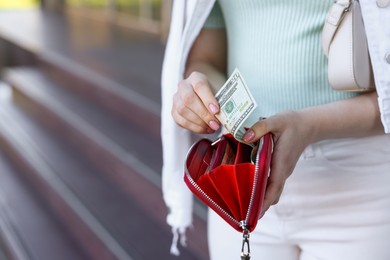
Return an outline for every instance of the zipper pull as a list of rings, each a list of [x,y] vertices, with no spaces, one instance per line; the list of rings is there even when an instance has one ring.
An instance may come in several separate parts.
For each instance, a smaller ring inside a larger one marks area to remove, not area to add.
[[[244,233],[243,235],[243,239],[241,253],[241,260],[250,260],[250,254],[249,237],[249,233]],[[245,246],[247,249],[247,253],[245,253]]]
[[[243,231],[243,239],[241,253],[241,260],[250,260],[250,254],[249,237],[249,232],[247,228],[247,225],[245,220],[241,220],[243,221],[240,221],[240,225]],[[247,249],[247,253],[245,253],[245,246]]]

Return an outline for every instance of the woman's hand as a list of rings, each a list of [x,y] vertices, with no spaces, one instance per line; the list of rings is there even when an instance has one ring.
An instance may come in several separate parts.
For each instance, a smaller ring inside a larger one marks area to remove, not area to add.
[[[275,143],[271,167],[271,171],[265,197],[264,212],[272,205],[278,202],[286,180],[292,173],[301,154],[308,145],[315,142],[327,139],[357,137],[361,137],[379,134],[383,134],[384,130],[380,120],[380,116],[376,92],[362,94],[359,96],[326,104],[295,111],[288,111],[265,119],[258,122],[249,129],[244,136],[244,141],[251,143],[259,139],[260,137],[269,132],[273,134]]]
[[[204,74],[197,72],[192,72],[189,77],[179,82],[178,89],[173,98],[172,115],[176,123],[182,127],[197,133],[212,133],[220,128],[220,123],[215,116],[219,109],[218,103],[212,91],[212,87],[207,78]]]
[[[213,94],[224,84],[226,79],[227,51],[227,47],[226,32],[224,28],[218,29],[202,29],[194,43],[188,56],[185,73],[186,78],[180,82],[176,93],[173,98],[172,115],[177,124],[193,132],[200,133],[212,133],[221,126],[215,115],[219,110],[219,105]]]
[[[274,142],[274,148],[271,166],[271,170],[266,191],[263,209],[263,214],[272,205],[278,202],[284,187],[285,182],[292,173],[299,158],[306,146],[311,143],[311,132],[307,124],[304,123],[304,119],[298,111],[288,111],[259,121],[248,130],[244,136],[244,141],[251,143],[257,140],[262,136],[269,132],[273,134]]]

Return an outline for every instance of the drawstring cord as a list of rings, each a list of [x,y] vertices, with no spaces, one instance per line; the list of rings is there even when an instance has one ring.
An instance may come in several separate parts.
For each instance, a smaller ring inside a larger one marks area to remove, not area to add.
[[[180,256],[180,252],[178,248],[178,243],[180,239],[180,245],[184,247],[186,246],[186,233],[185,235],[186,228],[182,228],[172,227],[172,231],[173,237],[171,246],[170,251],[170,253],[176,256]]]

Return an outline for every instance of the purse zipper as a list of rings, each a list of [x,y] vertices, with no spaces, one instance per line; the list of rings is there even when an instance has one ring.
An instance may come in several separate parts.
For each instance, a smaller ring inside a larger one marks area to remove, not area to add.
[[[243,240],[242,244],[241,253],[240,255],[242,260],[249,260],[250,258],[249,234],[247,227],[246,221],[240,221],[240,222],[235,219],[210,198],[196,183],[191,177],[186,168],[186,175],[188,180],[195,189],[200,193],[197,193],[207,200],[221,213],[227,217],[230,221],[243,229]],[[247,249],[247,254],[245,251],[245,246]]]
[[[246,229],[247,224],[249,220],[249,217],[253,207],[253,202],[257,188],[258,185],[257,185],[259,177],[259,167],[260,153],[262,149],[262,147],[264,143],[264,139],[262,137],[259,141],[257,149],[257,153],[256,158],[255,165],[254,180],[252,188],[252,192],[250,198],[249,207],[248,205],[248,210],[244,223]]]
[[[224,215],[229,218],[230,221],[231,219],[231,223],[236,224],[234,225],[240,226],[240,222],[236,220],[228,213],[209,197],[199,186],[193,179],[189,173],[187,166],[185,167],[185,171],[187,178],[191,184],[202,196],[204,198],[208,201],[217,209]],[[222,137],[219,138],[210,144],[213,146],[219,142],[224,138]],[[191,151],[193,146],[192,146],[189,151]]]
[[[260,152],[262,148],[264,142],[263,138],[261,138],[257,146],[257,151],[255,163],[255,167],[254,180],[252,188],[252,192],[250,198],[249,206],[248,207],[248,211],[245,220],[240,222],[240,225],[243,230],[243,239],[241,251],[241,255],[240,255],[242,260],[249,260],[250,258],[250,246],[249,242],[250,232],[248,231],[247,224],[249,220],[249,217],[253,207],[255,192],[256,194],[258,180],[259,176],[259,168]],[[245,251],[245,246],[247,250]]]
[[[189,173],[187,167],[185,172],[188,180],[195,189],[208,201],[224,215],[233,223],[237,226],[242,228],[244,234],[249,234],[248,230],[247,225],[251,211],[253,206],[253,202],[257,186],[259,166],[258,164],[260,159],[260,152],[264,142],[262,137],[259,141],[256,158],[255,165],[254,180],[247,213],[245,219],[246,220],[238,221],[234,218],[209,197],[198,185],[193,179]],[[222,138],[219,138],[210,145],[213,146],[222,140]]]
[[[235,219],[208,196],[198,185],[192,178],[189,173],[187,167],[185,172],[188,180],[194,188],[198,191],[200,195],[212,204],[218,211],[224,215],[233,223],[241,228],[243,233],[243,239],[241,253],[241,259],[250,259],[250,250],[249,241],[250,233],[247,226],[248,221],[253,208],[254,199],[258,185],[257,184],[259,177],[259,169],[260,153],[265,139],[261,138],[258,145],[256,158],[255,165],[254,180],[251,193],[250,200],[248,207],[248,211],[246,215],[245,220],[239,221]],[[214,145],[222,139],[218,139],[211,144]],[[247,253],[245,253],[245,246],[247,249]]]
[[[250,249],[249,236],[249,232],[243,234],[243,240],[242,244],[241,253],[240,255],[242,260],[249,260],[250,258]],[[247,250],[245,251],[245,246]]]
[[[208,201],[221,213],[227,217],[231,220],[231,222],[238,226],[240,226],[240,222],[236,220],[228,213],[209,197],[198,185],[192,178],[189,173],[187,169],[186,170],[186,174],[187,178],[193,187],[198,191],[200,195]]]

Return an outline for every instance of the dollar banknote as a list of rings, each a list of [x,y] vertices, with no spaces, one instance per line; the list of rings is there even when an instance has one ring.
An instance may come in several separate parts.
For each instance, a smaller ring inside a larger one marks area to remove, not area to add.
[[[216,98],[219,104],[220,108],[220,112],[216,116],[223,125],[237,140],[242,141],[242,137],[246,130],[244,127],[244,123],[254,110],[258,106],[238,69],[235,69],[229,78],[226,82],[216,94]]]

